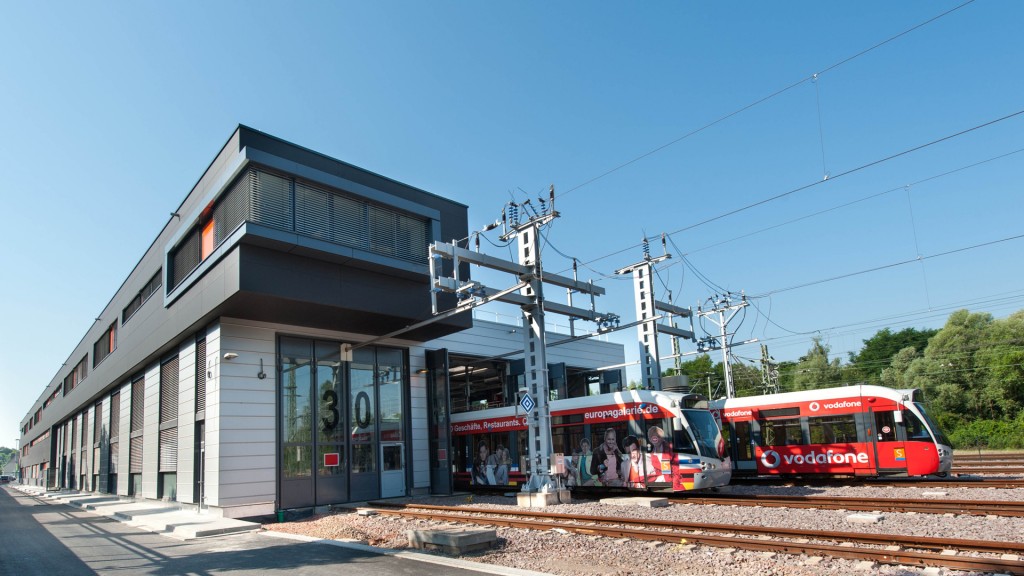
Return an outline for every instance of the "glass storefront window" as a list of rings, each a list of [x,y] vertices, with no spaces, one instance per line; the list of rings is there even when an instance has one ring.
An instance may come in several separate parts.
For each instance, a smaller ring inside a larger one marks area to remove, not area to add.
[[[394,349],[379,349],[377,355],[377,366],[379,383],[380,415],[380,441],[385,442],[398,442],[403,440],[403,413],[402,384],[404,380],[404,364],[402,351]]]
[[[310,359],[311,352],[309,342],[295,339],[281,338],[281,357],[282,431],[282,442],[311,442],[311,409],[309,395],[309,385],[311,372]]]
[[[284,446],[283,453],[282,470],[285,478],[298,478],[311,476],[311,460],[312,452],[309,446],[300,445],[298,446]]]
[[[316,381],[318,401],[318,417],[317,426],[319,443],[332,444],[343,443],[345,439],[344,420],[345,411],[344,372],[340,357],[340,346],[332,343],[317,342],[316,348],[317,354],[317,368]]]
[[[352,457],[351,472],[355,474],[366,472],[371,472],[375,471],[375,461],[374,446],[371,444],[354,444],[352,447]]]
[[[365,348],[354,351],[351,369],[351,385],[349,402],[350,412],[349,417],[351,425],[351,441],[355,443],[362,442],[368,442],[374,439],[376,434],[374,355],[374,350]]]

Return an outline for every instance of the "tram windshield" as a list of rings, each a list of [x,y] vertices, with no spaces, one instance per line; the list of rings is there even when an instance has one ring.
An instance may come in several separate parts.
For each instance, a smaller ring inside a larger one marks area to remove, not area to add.
[[[709,458],[717,459],[721,457],[717,450],[720,440],[720,430],[714,418],[710,412],[705,410],[683,410],[682,413],[697,444],[700,455]]]
[[[947,446],[953,446],[938,426],[929,416],[923,404],[917,402],[912,403],[916,409],[919,416],[923,419],[934,436],[935,442],[940,445]]]

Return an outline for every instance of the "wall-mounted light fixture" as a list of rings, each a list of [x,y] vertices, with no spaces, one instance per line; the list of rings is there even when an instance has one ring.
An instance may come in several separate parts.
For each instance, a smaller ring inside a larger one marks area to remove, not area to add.
[[[233,352],[228,352],[223,355],[223,359],[226,360],[232,360],[238,357],[238,354]]]
[[[416,373],[421,375],[429,373],[429,370],[426,368],[421,368],[416,371]]]

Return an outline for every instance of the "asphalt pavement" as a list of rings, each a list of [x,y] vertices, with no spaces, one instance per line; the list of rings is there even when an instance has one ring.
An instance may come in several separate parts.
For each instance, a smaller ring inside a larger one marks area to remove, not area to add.
[[[408,576],[429,573],[436,576],[469,576],[483,574],[508,574],[520,576],[541,576],[537,573],[420,553],[376,548],[356,543],[315,539],[262,531],[257,524],[175,509],[167,504],[147,501],[135,502],[111,496],[86,493],[47,493],[37,488],[7,484],[0,489],[0,576],[123,574],[212,576],[216,574],[263,576],[276,571],[313,576],[350,576],[370,574],[377,576]]]

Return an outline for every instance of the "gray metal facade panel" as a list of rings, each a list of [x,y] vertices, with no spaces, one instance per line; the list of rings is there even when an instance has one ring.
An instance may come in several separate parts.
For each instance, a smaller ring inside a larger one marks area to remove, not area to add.
[[[467,210],[465,206],[253,130],[241,125],[225,144],[142,257],[101,314],[70,355],[68,365],[56,373],[35,404],[27,410],[23,426],[63,380],[69,368],[86,354],[90,357],[90,373],[67,397],[59,395],[43,412],[41,420],[22,439],[22,446],[73,414],[89,406],[177,347],[180,342],[229,309],[235,317],[247,317],[243,303],[270,302],[287,303],[302,318],[318,318],[326,310],[334,318],[353,318],[359,326],[374,326],[374,315],[387,325],[402,326],[401,322],[425,317],[423,303],[428,297],[425,274],[418,288],[407,279],[419,274],[412,269],[395,271],[407,278],[388,279],[379,274],[374,282],[365,283],[366,271],[353,271],[340,285],[350,294],[363,294],[370,303],[353,312],[346,302],[339,308],[337,295],[330,295],[322,288],[309,290],[309,301],[286,302],[296,289],[281,289],[260,275],[268,269],[265,262],[250,270],[242,268],[236,247],[229,250],[200,279],[169,306],[163,306],[162,298],[151,298],[122,325],[121,312],[158,271],[163,270],[165,290],[167,286],[166,249],[187,232],[195,221],[189,217],[200,213],[246,167],[248,151],[278,158],[304,170],[329,174],[403,200],[404,206],[422,206],[437,217],[432,231],[441,238],[458,238],[467,236]],[[115,320],[118,324],[117,348],[95,368],[91,367],[92,345]],[[24,467],[50,460],[52,437],[31,448],[21,462]],[[307,256],[317,253],[313,238],[302,238],[311,242],[308,247],[295,243],[296,250],[304,250],[309,267],[300,273],[303,278],[314,278],[323,267]],[[471,326],[469,315],[440,325],[444,333]],[[397,286],[402,297],[381,299],[381,287]],[[252,288],[259,287],[256,293],[239,293],[243,276]],[[395,305],[388,309],[380,308],[382,299]],[[325,259],[338,259],[338,254],[324,254]],[[122,441],[127,441],[128,431],[124,429]]]

